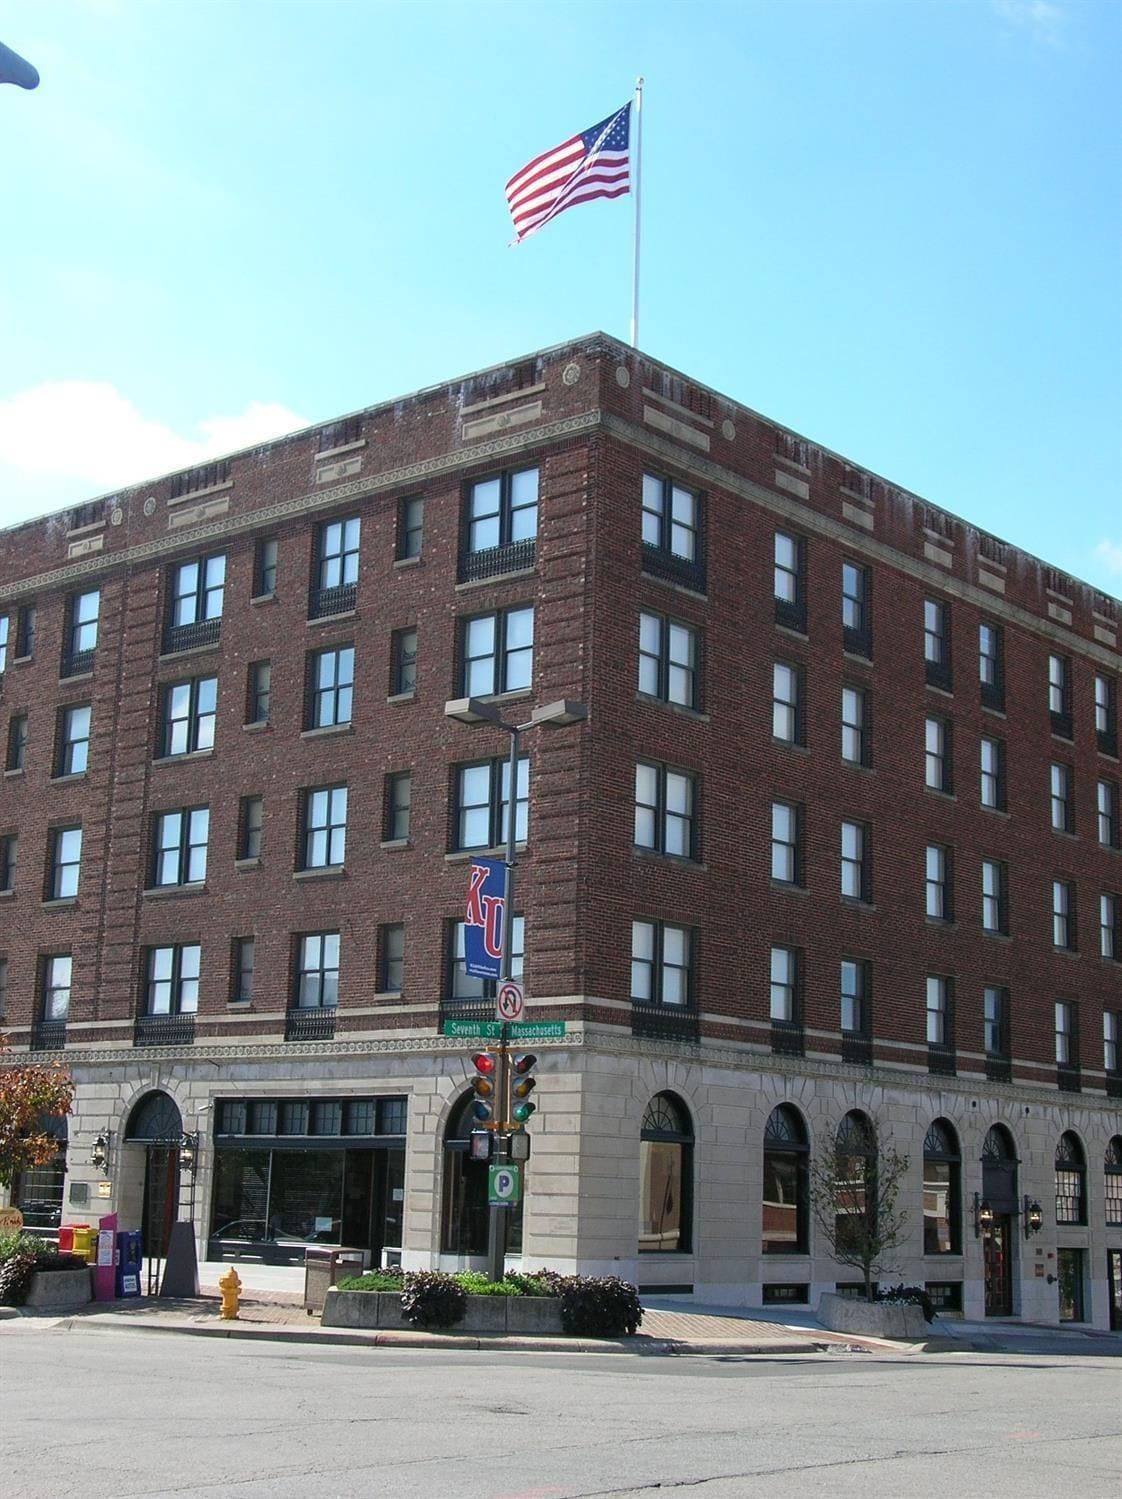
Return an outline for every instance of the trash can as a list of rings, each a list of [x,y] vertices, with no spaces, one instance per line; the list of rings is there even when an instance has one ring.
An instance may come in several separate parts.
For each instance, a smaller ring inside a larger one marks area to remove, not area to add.
[[[138,1297],[141,1293],[141,1264],[142,1256],[140,1230],[120,1230],[116,1237],[116,1293],[119,1298],[130,1297]]]
[[[308,1247],[305,1253],[305,1273],[304,1306],[308,1313],[322,1310],[328,1290],[336,1284],[338,1280],[361,1274],[366,1266],[369,1255],[368,1251],[352,1248],[341,1248],[333,1249]]]

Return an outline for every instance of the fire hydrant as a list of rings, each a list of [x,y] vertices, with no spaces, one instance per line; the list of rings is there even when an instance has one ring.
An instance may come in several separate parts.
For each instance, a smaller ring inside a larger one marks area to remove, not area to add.
[[[218,1281],[221,1297],[221,1318],[228,1320],[237,1319],[238,1315],[241,1289],[241,1282],[235,1269],[231,1267],[228,1273]]]

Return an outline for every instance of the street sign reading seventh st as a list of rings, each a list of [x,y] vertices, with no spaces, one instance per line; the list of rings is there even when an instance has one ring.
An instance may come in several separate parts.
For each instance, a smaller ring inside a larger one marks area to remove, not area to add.
[[[506,1026],[509,1040],[516,1041],[554,1039],[563,1038],[566,1033],[566,1022],[562,1020],[517,1021]],[[502,1027],[499,1021],[464,1019],[453,1019],[443,1021],[442,1032],[447,1037],[469,1039],[499,1039]]]

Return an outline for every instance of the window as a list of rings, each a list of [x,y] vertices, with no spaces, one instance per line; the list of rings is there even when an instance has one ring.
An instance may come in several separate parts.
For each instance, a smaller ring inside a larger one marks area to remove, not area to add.
[[[1112,1226],[1122,1226],[1122,1135],[1116,1135],[1110,1139],[1104,1157],[1104,1180],[1105,1222]]]
[[[261,857],[263,824],[263,799],[258,796],[245,796],[240,799],[239,816],[238,859],[243,860],[257,860]]]
[[[356,517],[322,523],[318,528],[310,605],[310,617],[317,618],[352,610],[356,604],[359,560],[360,520]]]
[[[416,691],[417,675],[417,629],[412,627],[394,631],[391,638],[391,696],[412,694]]]
[[[10,616],[5,613],[0,616],[0,677],[2,677],[6,668],[8,646],[9,642]]]
[[[206,750],[214,746],[218,679],[212,676],[168,684],[163,687],[163,707],[160,755],[166,757]]]
[[[841,824],[841,892],[844,897],[868,903],[871,898],[870,841],[869,830],[866,824],[844,820]]]
[[[695,822],[695,777],[656,763],[637,762],[635,774],[634,842],[636,846],[688,859],[696,857]]]
[[[979,674],[981,701],[984,706],[1004,712],[1005,701],[1004,684],[1004,646],[1002,625],[984,620],[979,623]]]
[[[1119,848],[1118,787],[1113,781],[1100,780],[1097,784],[1097,832],[1099,845],[1110,848]]]
[[[8,984],[8,961],[6,957],[0,957],[0,1020],[4,1019],[7,1014]]]
[[[631,997],[634,1003],[677,1008],[690,1008],[693,1002],[692,952],[693,934],[689,929],[660,921],[640,921],[632,922]]]
[[[925,784],[927,788],[949,795],[953,793],[953,731],[950,721],[929,716],[925,721]]]
[[[470,976],[466,972],[463,922],[454,922],[451,928],[451,946],[449,968],[449,997],[454,1001],[466,1001],[483,999],[494,993],[495,982]],[[511,977],[517,980],[521,978],[523,971],[524,947],[524,916],[515,915],[511,926]]]
[[[321,932],[301,935],[297,941],[297,966],[295,992],[295,1006],[302,1009],[335,1007],[338,1002],[340,951],[339,932]]]
[[[14,890],[18,851],[18,836],[14,834],[0,835],[0,892],[8,893]]]
[[[775,662],[773,668],[773,737],[789,744],[805,745],[805,716],[803,704],[803,668],[782,662]]]
[[[925,914],[929,920],[948,922],[954,919],[953,886],[953,849],[939,845],[927,845],[925,859]]]
[[[464,557],[460,581],[488,576],[533,565],[538,515],[539,471],[534,467],[491,476],[468,484]]]
[[[831,1164],[836,1180],[835,1205],[835,1241],[839,1247],[858,1248],[868,1239],[870,1230],[875,1230],[875,1194],[867,1190],[875,1177],[877,1161],[876,1135],[870,1120],[860,1111],[854,1110],[845,1115],[838,1130]]]
[[[1105,959],[1117,961],[1119,957],[1118,934],[1118,921],[1119,897],[1111,893],[1102,893],[1100,897],[1099,907],[1100,925],[1100,955]]]
[[[983,993],[984,1005],[984,1047],[987,1058],[1003,1059],[1009,1056],[1009,999],[1007,989],[996,986],[986,986]]]
[[[1094,714],[1097,744],[1100,752],[1114,756],[1118,754],[1118,745],[1116,723],[1116,683],[1114,679],[1101,674],[1096,674],[1094,684]]]
[[[507,841],[510,793],[510,767],[508,759],[494,759],[457,767],[455,793],[455,850],[505,847]],[[529,758],[523,755],[518,762],[516,796],[515,841],[525,843],[528,834]]]
[[[1054,1006],[1055,1059],[1059,1067],[1072,1067],[1078,1064],[1078,1047],[1076,1009],[1075,1003],[1070,1001],[1057,1001]]]
[[[1073,883],[1062,879],[1055,879],[1052,883],[1052,917],[1053,945],[1058,949],[1075,951],[1077,944],[1075,900],[1075,887]]]
[[[63,656],[63,676],[73,676],[92,670],[97,641],[100,604],[100,591],[96,589],[71,596],[68,602],[67,617],[67,630]]]
[[[384,924],[380,929],[379,942],[380,968],[379,988],[383,993],[400,993],[403,986],[404,945],[404,924]]]
[[[947,977],[928,975],[926,979],[926,1034],[929,1047],[946,1048],[951,1045],[950,1009],[951,982]]]
[[[417,559],[421,556],[423,540],[424,501],[421,496],[412,496],[404,499],[399,503],[397,533],[397,560]]]
[[[700,709],[698,659],[698,633],[689,626],[660,615],[640,613],[639,692],[653,698],[693,709]]]
[[[64,1021],[68,1017],[72,980],[72,957],[68,955],[50,955],[43,960],[42,971],[42,1019],[46,1021]]]
[[[1048,675],[1048,701],[1052,733],[1071,740],[1073,733],[1071,694],[1071,664],[1068,658],[1054,654],[1049,656]]]
[[[771,823],[771,876],[773,880],[796,885],[802,884],[802,807],[783,801],[772,802]]]
[[[254,557],[253,591],[255,597],[267,597],[273,595],[276,590],[278,563],[278,542],[272,538],[264,538],[256,541]]]
[[[961,1254],[961,1155],[956,1132],[947,1120],[934,1120],[928,1130],[924,1142],[923,1209],[924,1255]]]
[[[807,627],[806,582],[807,567],[806,563],[807,551],[805,539],[777,530],[774,540],[774,552],[773,587],[775,603],[775,618],[777,623],[804,633]]]
[[[1077,1137],[1070,1131],[1061,1134],[1055,1156],[1055,1191],[1056,1221],[1058,1225],[1085,1225],[1087,1220],[1086,1162],[1082,1147]]]
[[[385,785],[385,812],[384,841],[390,842],[405,841],[409,838],[410,824],[412,777],[410,772],[400,772],[387,775]]]
[[[82,774],[87,770],[91,724],[91,706],[86,704],[66,707],[59,710],[59,732],[56,774],[62,776]]]
[[[1005,746],[1003,740],[983,736],[980,741],[980,799],[982,807],[993,810],[1004,811],[1006,806]]]
[[[5,768],[10,771],[19,771],[25,768],[26,749],[28,733],[28,716],[24,714],[13,714],[9,723]]]
[[[1109,1075],[1116,1075],[1122,1072],[1122,1050],[1119,1045],[1122,1041],[1122,1010],[1103,1010],[1103,1059],[1104,1071]]]
[[[231,1003],[250,1003],[253,997],[253,989],[255,962],[255,939],[251,937],[234,938],[232,953],[232,970]]]
[[[784,946],[772,946],[770,953],[770,1007],[769,1012],[771,1020],[790,1025],[801,1024],[799,997],[799,954],[796,949]]]
[[[701,502],[698,494],[670,479],[647,473],[643,476],[641,529],[644,569],[655,574],[670,577],[703,590],[705,586],[704,556],[701,529]]]
[[[342,867],[345,859],[347,804],[347,785],[305,790],[301,869]]]
[[[848,763],[867,767],[871,765],[871,718],[868,691],[857,687],[843,686],[841,696],[841,751],[843,760]]]
[[[842,561],[842,607],[843,645],[845,650],[870,658],[872,653],[871,606],[871,577],[867,567],[848,561]]]
[[[928,684],[950,692],[952,685],[950,605],[938,601],[924,600],[924,650],[926,677]]]
[[[692,1166],[693,1133],[687,1109],[674,1094],[661,1093],[650,1099],[641,1126],[638,1249],[640,1254],[688,1252],[691,1246]]]
[[[145,1005],[145,1015],[195,1014],[198,1008],[201,949],[200,944],[178,944],[174,945],[149,948],[147,952]]]
[[[34,653],[37,619],[37,611],[34,603],[19,606],[17,613],[17,623],[15,647],[15,659],[30,659]],[[0,622],[0,634],[5,627]],[[0,664],[0,675],[4,669]]]
[[[209,828],[209,809],[204,806],[161,813],[156,817],[155,824],[153,885],[157,887],[175,886],[202,882],[206,877]]]
[[[534,615],[533,607],[521,607],[469,619],[463,622],[461,687],[465,696],[482,697],[530,688],[532,682]]]
[[[266,660],[251,663],[248,669],[247,680],[247,711],[246,722],[250,724],[265,724],[269,721],[271,689],[271,663]]]
[[[805,1254],[808,1250],[809,1207],[809,1150],[807,1133],[801,1115],[792,1105],[783,1104],[774,1109],[768,1119],[764,1134],[762,1224],[762,1253],[767,1254]]]
[[[308,729],[328,727],[351,722],[354,676],[354,645],[346,645],[322,650],[310,655],[308,670],[308,700],[305,724]]]
[[[174,651],[210,643],[218,639],[223,606],[225,575],[225,556],[220,554],[179,564],[172,570],[168,609],[168,625],[164,645],[166,651]]]
[[[1008,935],[1007,867],[1003,862],[985,859],[982,863],[982,928],[989,933]]]
[[[868,1037],[871,1033],[871,968],[869,963],[862,960],[842,959],[839,969],[840,995],[840,1025],[844,1036]]]
[[[82,830],[80,826],[52,829],[50,843],[51,851],[47,898],[51,900],[71,899],[76,897],[78,892],[82,843]]]
[[[1073,774],[1070,766],[1054,763],[1050,766],[1050,791],[1051,825],[1054,830],[1074,834],[1074,813]]]

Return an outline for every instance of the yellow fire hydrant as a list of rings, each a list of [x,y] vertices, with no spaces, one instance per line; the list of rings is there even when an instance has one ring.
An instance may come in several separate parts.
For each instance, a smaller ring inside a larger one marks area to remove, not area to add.
[[[238,1315],[241,1289],[241,1282],[235,1269],[231,1267],[228,1273],[218,1281],[221,1297],[221,1318],[228,1320],[237,1319]]]

